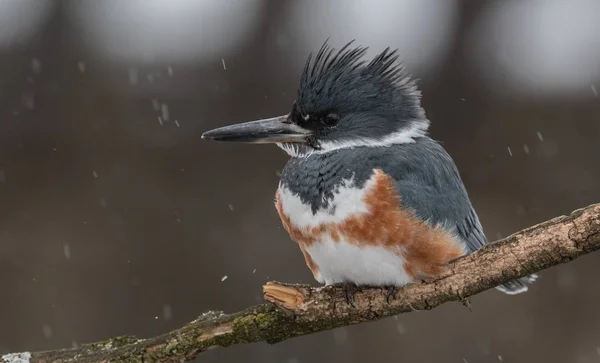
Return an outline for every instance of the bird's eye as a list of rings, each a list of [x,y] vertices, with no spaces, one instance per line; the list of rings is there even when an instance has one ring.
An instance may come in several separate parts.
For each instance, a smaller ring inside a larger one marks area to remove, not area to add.
[[[323,125],[330,127],[334,126],[338,123],[340,118],[339,115],[338,115],[334,113],[331,113],[321,118],[321,121]]]

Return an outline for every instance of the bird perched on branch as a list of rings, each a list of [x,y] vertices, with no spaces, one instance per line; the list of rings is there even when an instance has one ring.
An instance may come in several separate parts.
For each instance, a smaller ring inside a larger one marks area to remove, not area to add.
[[[402,65],[397,62],[398,53],[387,48],[368,62],[364,60],[367,47],[352,47],[352,41],[336,52],[325,42],[314,58],[309,56],[300,78],[297,98],[289,114],[277,117],[227,126],[206,132],[201,138],[221,141],[259,143],[275,143],[292,157],[282,172],[276,196],[276,207],[285,228],[298,244],[308,266],[318,282],[328,285],[340,284],[345,286],[349,303],[353,303],[354,292],[362,286],[383,286],[389,288],[388,299],[395,296],[398,288],[412,282],[430,279],[441,273],[447,261],[477,250],[488,242],[452,158],[439,144],[427,136],[429,122],[420,103],[420,92]],[[526,291],[537,275],[532,275],[496,287],[507,294],[516,294]]]

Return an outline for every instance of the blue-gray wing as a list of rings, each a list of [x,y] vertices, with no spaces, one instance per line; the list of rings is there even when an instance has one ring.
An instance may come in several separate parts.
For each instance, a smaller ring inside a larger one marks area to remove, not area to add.
[[[400,148],[394,162],[383,170],[394,178],[404,207],[408,207],[420,218],[428,221],[433,225],[441,224],[458,235],[463,241],[467,247],[469,252],[473,252],[487,243],[480,221],[472,205],[454,162],[440,145],[432,141],[419,148],[420,152],[405,153]]]
[[[400,193],[403,206],[409,208],[421,219],[428,221],[432,225],[442,225],[460,237],[467,247],[469,252],[475,251],[487,243],[481,224],[474,210],[462,185],[456,185],[456,181],[441,180],[435,185],[425,185],[422,180],[414,180],[408,175],[396,181]]]

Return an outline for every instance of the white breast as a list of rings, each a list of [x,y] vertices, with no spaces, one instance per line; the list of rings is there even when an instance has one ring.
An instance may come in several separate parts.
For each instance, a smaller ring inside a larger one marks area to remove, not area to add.
[[[376,286],[389,285],[403,286],[411,281],[404,268],[405,262],[399,250],[395,250],[378,245],[376,241],[350,241],[340,232],[337,242],[329,232],[325,232],[319,241],[304,247],[319,269],[319,273],[315,278],[320,282],[328,285],[345,282],[353,282],[360,285],[372,285]],[[279,196],[284,214],[289,218],[292,225],[299,229],[309,229],[333,223],[343,223],[348,217],[370,215],[369,206],[364,202],[364,197],[375,184],[375,174],[365,185],[362,189],[357,188],[352,180],[344,180],[335,191],[333,198],[328,200],[328,207],[320,209],[314,215],[309,204],[303,203],[300,197],[280,184],[279,190]]]
[[[338,223],[354,215],[361,215],[369,212],[367,205],[363,200],[367,190],[374,184],[374,180],[367,181],[365,188],[361,189],[354,186],[354,181],[345,179],[337,187],[334,193],[334,197],[328,200],[328,207],[318,210],[316,214],[313,213],[310,205],[303,203],[299,196],[293,193],[288,189],[281,185],[279,187],[279,193],[282,204],[284,214],[290,218],[292,224],[298,228],[316,227],[322,224],[329,223]]]

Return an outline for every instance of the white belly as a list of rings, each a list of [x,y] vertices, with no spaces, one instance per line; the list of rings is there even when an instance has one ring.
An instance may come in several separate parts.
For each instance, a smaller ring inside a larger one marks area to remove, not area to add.
[[[326,238],[307,247],[306,250],[319,268],[318,281],[327,285],[346,282],[352,282],[359,285],[365,285],[382,286],[387,285],[402,286],[412,281],[404,269],[404,260],[399,253],[381,246],[364,245],[360,246],[353,243],[349,243],[342,238],[336,242],[330,237]]]

